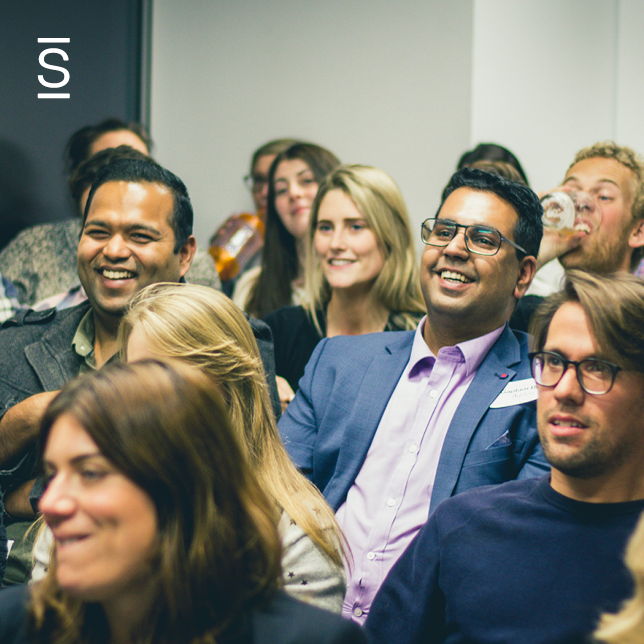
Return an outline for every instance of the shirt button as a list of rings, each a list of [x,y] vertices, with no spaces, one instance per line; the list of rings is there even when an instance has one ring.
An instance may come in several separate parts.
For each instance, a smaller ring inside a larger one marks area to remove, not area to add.
[[[353,612],[356,617],[361,617],[363,613],[362,609],[360,607],[356,607]]]
[[[393,507],[395,504],[395,500],[394,498],[390,498],[387,502],[387,504],[389,507]]]
[[[411,445],[409,448],[409,452],[413,454],[417,453],[418,449],[417,445]]]
[[[431,398],[435,398],[439,395],[438,394],[437,390],[434,389],[430,391],[429,394]]]
[[[367,557],[370,561],[371,560],[375,559],[375,555],[376,556],[374,552],[369,552],[367,553]]]

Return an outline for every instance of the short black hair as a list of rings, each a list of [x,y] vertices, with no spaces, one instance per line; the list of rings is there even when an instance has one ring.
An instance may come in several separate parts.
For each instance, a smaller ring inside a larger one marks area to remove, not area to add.
[[[470,167],[474,163],[481,160],[498,161],[510,164],[517,170],[527,185],[529,185],[527,177],[517,157],[508,149],[498,144],[492,143],[480,143],[474,148],[465,152],[460,158],[457,165],[457,171],[465,167]]]
[[[67,142],[64,153],[65,167],[68,176],[72,175],[81,163],[87,160],[90,156],[90,150],[92,145],[99,137],[108,132],[127,130],[138,136],[150,152],[152,147],[152,140],[143,125],[137,122],[131,122],[127,123],[117,118],[108,118],[95,125],[88,125],[73,133]]]
[[[441,203],[436,214],[438,216],[447,198],[456,190],[460,188],[467,188],[478,191],[493,193],[505,201],[517,212],[518,220],[514,232],[514,242],[526,250],[527,255],[537,258],[543,233],[543,225],[542,221],[543,209],[537,195],[528,187],[521,183],[509,180],[499,175],[472,168],[466,167],[453,174],[443,193]],[[517,257],[522,253],[517,250]]]
[[[81,206],[81,199],[84,192],[91,187],[101,169],[118,159],[127,158],[145,160],[151,160],[150,157],[127,145],[122,145],[115,148],[108,148],[97,153],[79,165],[75,172],[68,178],[68,185],[71,197],[75,205],[78,216],[83,217],[83,212]]]
[[[107,165],[98,173],[90,191],[83,216],[83,225],[85,224],[94,194],[99,187],[105,183],[121,181],[137,183],[142,183],[146,182],[160,184],[168,188],[172,192],[174,203],[174,210],[171,224],[175,235],[175,243],[174,250],[176,254],[192,233],[193,221],[193,210],[186,186],[177,176],[157,163],[151,160],[129,159],[118,159]]]

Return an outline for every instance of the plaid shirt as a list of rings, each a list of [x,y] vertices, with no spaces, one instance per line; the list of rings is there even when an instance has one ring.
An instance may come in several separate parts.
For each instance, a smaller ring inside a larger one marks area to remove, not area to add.
[[[21,307],[18,301],[17,293],[13,284],[0,274],[0,323],[12,317]]]

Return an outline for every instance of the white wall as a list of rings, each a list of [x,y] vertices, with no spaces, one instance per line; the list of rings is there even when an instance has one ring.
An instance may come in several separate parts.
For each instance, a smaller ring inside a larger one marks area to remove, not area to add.
[[[270,139],[287,136],[301,137],[329,148],[343,161],[373,164],[389,172],[400,185],[416,226],[435,209],[440,192],[458,154],[469,145],[471,57],[472,1],[429,2],[425,0],[329,0],[315,3],[298,0],[215,0],[178,3],[174,0],[153,0],[153,27],[151,129],[156,145],[156,158],[185,180],[196,208],[195,232],[201,245],[228,214],[252,206],[242,182],[253,149]]]
[[[559,184],[576,151],[597,141],[610,138],[644,152],[644,122],[640,113],[644,97],[644,43],[641,36],[644,25],[644,4],[638,0],[474,0],[472,107],[471,143],[493,141],[507,145],[520,159],[535,190],[547,190]]]
[[[558,184],[577,149],[608,137],[644,152],[644,37],[644,3],[640,0],[450,0],[330,0],[316,3],[297,0],[194,0],[181,4],[173,0],[153,0],[152,130],[158,159],[184,179],[194,200],[198,241],[204,246],[211,232],[231,212],[249,208],[252,202],[242,183],[253,148],[272,138],[295,135],[327,146],[344,161],[373,164],[387,170],[400,185],[416,226],[436,207],[441,190],[462,151],[479,142],[492,141],[506,145],[519,156],[535,190],[548,189]]]
[[[640,0],[621,0],[619,7],[619,29],[617,73],[616,112],[615,139],[627,144],[644,154],[644,119],[643,115],[644,101],[644,2]]]

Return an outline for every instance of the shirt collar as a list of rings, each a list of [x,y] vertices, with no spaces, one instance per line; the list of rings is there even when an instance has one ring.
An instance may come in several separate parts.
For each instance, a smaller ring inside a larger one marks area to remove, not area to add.
[[[425,315],[420,321],[415,332],[409,363],[411,376],[426,366],[433,366],[437,358],[460,362],[465,361],[466,376],[476,371],[505,328],[505,324],[489,333],[479,337],[459,343],[453,347],[444,347],[440,349],[437,357],[433,354],[425,342],[423,333],[427,319]]]
[[[80,322],[71,343],[73,349],[78,356],[82,358],[82,364],[86,367],[93,370],[96,369],[94,354],[94,341],[95,329],[92,309],[90,309],[83,317]]]

